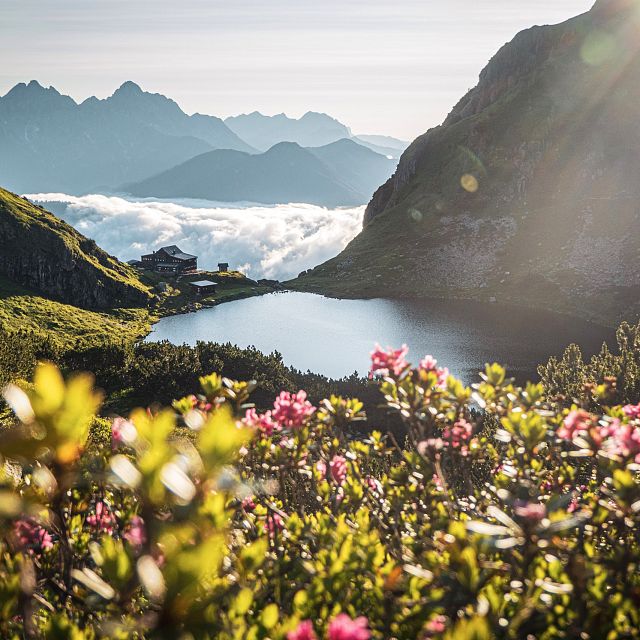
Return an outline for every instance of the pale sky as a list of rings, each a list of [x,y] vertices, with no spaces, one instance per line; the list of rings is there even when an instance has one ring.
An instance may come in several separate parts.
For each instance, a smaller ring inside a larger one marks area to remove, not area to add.
[[[345,123],[356,133],[377,133],[412,139],[442,120],[466,90],[475,85],[480,71],[495,51],[518,31],[534,24],[556,23],[588,10],[595,0],[0,0],[0,96],[16,83],[35,79],[79,100],[92,95],[105,98],[125,80],[133,80],[149,91],[162,93],[175,99],[187,113],[200,112],[223,117],[258,110],[269,115],[284,112],[295,118],[310,110],[327,112]]]

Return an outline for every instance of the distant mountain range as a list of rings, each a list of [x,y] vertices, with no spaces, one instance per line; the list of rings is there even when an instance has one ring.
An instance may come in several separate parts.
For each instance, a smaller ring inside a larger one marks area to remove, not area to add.
[[[107,99],[89,98],[79,104],[51,87],[46,89],[34,80],[28,84],[20,83],[0,99],[0,181],[16,192],[55,191],[76,194],[97,191],[111,191],[126,182],[139,182],[207,152],[220,149],[258,154],[281,142],[295,142],[303,146],[321,146],[347,138],[387,156],[398,158],[405,142],[374,137],[354,138],[347,127],[325,114],[310,113],[298,120],[280,116],[271,117],[254,114],[227,119],[226,123],[219,118],[200,114],[188,115],[172,100],[162,95],[145,92],[133,82],[126,82]]]
[[[254,150],[241,140],[218,118],[198,115],[188,116],[171,100],[163,96],[144,92],[132,82],[125,83],[110,97],[104,100],[90,98],[80,104],[52,88],[46,89],[34,81],[27,85],[19,84],[0,100],[0,181],[15,191],[61,191],[76,193],[112,187],[127,180],[140,179],[166,169],[213,148],[230,148],[246,151]]]
[[[640,27],[640,0],[599,0],[590,11],[561,24],[527,29],[498,51],[480,75],[478,84],[457,103],[443,124],[424,133],[404,152],[393,177],[379,188],[366,211],[363,230],[339,256],[305,274],[291,286],[346,297],[404,296],[471,298],[549,308],[611,322],[640,313],[640,269],[638,239],[640,235],[640,127],[640,57],[636,40]]]
[[[122,190],[134,196],[170,198],[189,197],[229,202],[240,201],[271,203],[304,202],[328,207],[358,205],[368,202],[377,185],[393,173],[395,161],[362,146],[350,139],[342,139],[324,146],[305,148],[294,142],[282,142],[274,145],[267,152],[255,155],[233,150],[216,150],[197,156],[176,167],[140,182],[124,186]]]
[[[266,151],[279,142],[294,142],[304,147],[320,147],[342,139],[349,139],[378,153],[397,159],[410,143],[387,136],[363,135],[354,136],[349,128],[337,120],[323,113],[308,112],[299,119],[290,118],[283,114],[267,116],[257,112],[226,118],[224,123],[248,144],[262,151]]]

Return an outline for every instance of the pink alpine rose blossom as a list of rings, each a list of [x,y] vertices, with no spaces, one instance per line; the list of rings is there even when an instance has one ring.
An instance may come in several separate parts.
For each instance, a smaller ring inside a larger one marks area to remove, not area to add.
[[[374,495],[378,497],[384,497],[384,489],[382,484],[379,480],[369,475],[366,479],[366,484],[370,492]]]
[[[398,376],[409,367],[406,359],[409,350],[407,345],[403,343],[402,348],[395,350],[389,347],[385,350],[378,344],[376,344],[374,350],[371,354],[372,365],[370,371],[370,376],[377,374],[385,376],[392,374]]]
[[[432,372],[436,374],[438,382],[437,383],[437,387],[441,389],[446,388],[447,380],[450,374],[449,369],[445,367],[445,368],[438,367],[437,359],[430,355],[426,355],[419,364],[419,371]]]
[[[471,438],[473,433],[473,426],[464,419],[460,419],[451,427],[447,426],[443,432],[443,437],[447,442],[448,445],[457,450],[464,456],[468,455],[469,450],[467,444]]]
[[[288,632],[287,636],[287,640],[317,640],[317,637],[314,631],[312,622],[309,620],[305,620],[300,622],[297,628],[293,631]]]
[[[630,405],[630,404],[623,407],[623,412],[624,410],[625,415],[631,419],[636,419],[640,418],[640,404],[636,405]]]
[[[272,513],[267,519],[264,526],[264,530],[273,538],[277,532],[282,530],[285,528],[283,519],[276,513]]]
[[[368,619],[362,616],[352,620],[347,614],[341,613],[332,620],[329,624],[327,632],[327,636],[328,640],[368,640],[372,637],[368,627]]]
[[[262,414],[258,414],[254,407],[246,411],[244,419],[242,421],[243,424],[249,427],[258,429],[264,435],[269,436],[280,427],[272,418],[272,412],[268,411]]]
[[[111,426],[112,448],[115,449],[120,446],[124,445],[128,445],[134,442],[137,436],[137,432],[134,424],[130,421],[120,417],[115,417]]]
[[[115,516],[111,511],[107,504],[102,501],[98,501],[95,506],[95,512],[86,518],[87,523],[93,528],[110,534],[113,533],[116,522]]]
[[[515,513],[520,517],[531,522],[535,523],[539,522],[547,516],[547,510],[544,505],[537,503],[522,503],[515,507]]]
[[[426,632],[426,638],[431,638],[435,634],[439,634],[443,633],[446,629],[447,618],[443,615],[438,615],[428,622],[425,628]]]
[[[640,428],[632,424],[624,424],[617,420],[615,420],[602,429],[603,436],[607,438],[601,448],[606,451],[624,458],[633,458],[636,462],[640,462]]]
[[[296,429],[301,428],[316,411],[315,407],[307,400],[307,395],[305,391],[300,391],[296,394],[282,391],[274,403],[274,408],[271,414],[271,418],[282,427],[292,429]]]
[[[13,526],[13,532],[17,543],[21,549],[33,554],[39,554],[53,547],[53,540],[51,534],[41,526],[28,519],[20,519],[15,522]]]
[[[579,433],[588,431],[593,423],[593,416],[589,413],[581,409],[577,410],[572,410],[565,418],[562,425],[557,429],[557,436],[562,439],[567,440],[571,440]]]
[[[248,496],[243,499],[241,504],[242,508],[246,511],[252,511],[255,509],[256,505],[253,496]]]
[[[345,482],[347,475],[347,461],[343,456],[335,455],[332,459],[329,464],[329,468],[332,478],[337,484],[341,485]]]
[[[136,515],[131,520],[127,529],[122,537],[134,547],[141,547],[147,542],[146,531],[144,521],[141,517]]]

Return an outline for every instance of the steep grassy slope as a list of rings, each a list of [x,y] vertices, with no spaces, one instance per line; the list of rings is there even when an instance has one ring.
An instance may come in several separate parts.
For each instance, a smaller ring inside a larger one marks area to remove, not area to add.
[[[592,11],[560,25],[526,30],[498,52],[480,76],[479,84],[456,105],[444,124],[419,137],[403,155],[396,173],[374,196],[366,212],[363,232],[337,257],[292,283],[292,287],[346,296],[424,296],[480,298],[545,306],[610,321],[640,311],[640,270],[638,238],[640,233],[640,128],[640,61],[637,36],[640,25],[640,2],[601,0]]]
[[[119,307],[142,307],[147,305],[151,297],[147,287],[142,284],[133,270],[107,254],[91,240],[86,238],[50,213],[18,196],[0,188],[0,274],[12,282],[41,293],[46,297],[87,309],[107,309]]]

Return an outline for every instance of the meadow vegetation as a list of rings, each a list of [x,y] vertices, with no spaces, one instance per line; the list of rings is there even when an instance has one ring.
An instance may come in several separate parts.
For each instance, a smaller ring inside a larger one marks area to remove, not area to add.
[[[400,638],[635,638],[640,632],[637,565],[640,522],[640,405],[612,405],[613,376],[582,388],[575,402],[557,386],[550,394],[541,383],[516,388],[499,365],[488,365],[477,384],[467,387],[429,357],[412,367],[405,350],[376,349],[373,354],[371,372],[387,407],[404,425],[404,439],[374,431],[357,435],[363,403],[335,396],[313,404],[304,391],[279,393],[268,410],[256,410],[251,397],[256,385],[212,374],[199,379],[199,390],[172,403],[172,408],[151,407],[111,421],[96,419],[102,399],[89,375],[64,378],[53,364],[38,365],[32,383],[9,384],[4,394],[19,423],[0,435],[0,450],[4,463],[1,489],[0,628],[3,637],[56,638],[259,638],[353,640]]]

